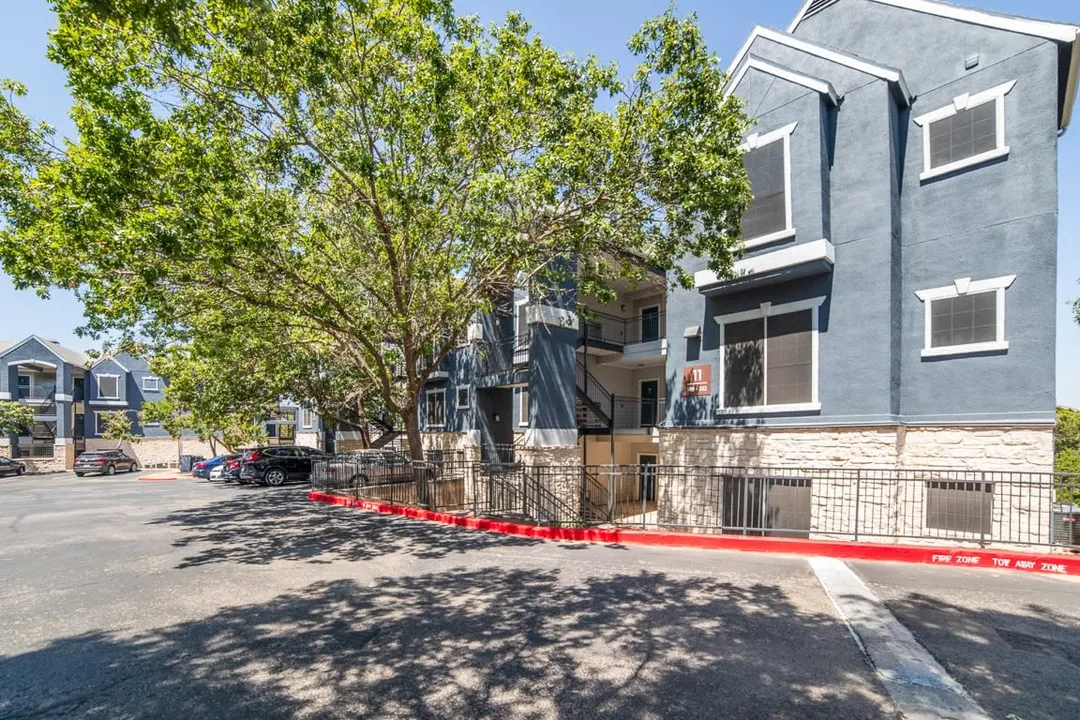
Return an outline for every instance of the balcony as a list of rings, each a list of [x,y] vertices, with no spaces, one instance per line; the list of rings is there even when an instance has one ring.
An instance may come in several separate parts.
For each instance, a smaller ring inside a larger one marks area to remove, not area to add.
[[[666,355],[667,347],[665,313],[657,307],[651,311],[625,318],[594,311],[586,313],[581,324],[579,343],[586,351],[601,356],[618,354],[622,356],[604,363],[619,367],[640,367],[660,364]]]
[[[523,335],[510,335],[490,342],[482,343],[480,347],[479,367],[481,375],[491,375],[510,372],[519,369],[523,369],[528,363],[531,334],[527,333]]]

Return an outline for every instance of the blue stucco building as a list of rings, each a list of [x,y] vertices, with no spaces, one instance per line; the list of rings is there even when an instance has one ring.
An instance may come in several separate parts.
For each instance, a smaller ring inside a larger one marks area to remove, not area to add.
[[[510,443],[542,457],[631,464],[887,466],[1049,470],[1052,465],[1058,200],[1057,141],[1071,121],[1080,55],[1075,26],[1008,16],[927,0],[810,0],[786,29],[755,28],[730,63],[727,91],[741,98],[754,123],[742,146],[755,200],[743,218],[744,250],[732,278],[717,278],[702,259],[689,259],[695,288],[670,290],[669,278],[654,273],[641,285],[621,287],[618,301],[602,306],[568,288],[536,299],[519,292],[495,315],[470,328],[470,344],[453,353],[421,398],[421,421],[429,447],[492,449]]]

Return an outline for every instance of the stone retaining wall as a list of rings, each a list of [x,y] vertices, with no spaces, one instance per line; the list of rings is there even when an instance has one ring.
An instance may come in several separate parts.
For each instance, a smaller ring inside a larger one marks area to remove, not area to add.
[[[1053,470],[1053,429],[1049,427],[891,427],[871,428],[781,429],[667,429],[660,434],[660,463],[667,466],[698,466],[685,472],[663,474],[667,482],[659,488],[659,522],[673,526],[722,524],[723,510],[722,481],[708,466],[830,470],[813,478],[811,490],[810,525],[813,539],[852,538],[848,533],[857,525],[861,538],[883,540],[889,535],[921,536],[936,531],[926,527],[927,481],[951,479],[948,470],[975,470],[988,472],[974,478],[996,482],[990,509],[994,536],[1016,542],[1045,542],[1053,500],[1051,485],[1045,475],[1023,476],[994,474],[1000,472],[1048,473]],[[883,473],[860,472],[857,498],[854,472],[881,469]],[[978,534],[968,538],[949,532],[951,538],[979,540]]]

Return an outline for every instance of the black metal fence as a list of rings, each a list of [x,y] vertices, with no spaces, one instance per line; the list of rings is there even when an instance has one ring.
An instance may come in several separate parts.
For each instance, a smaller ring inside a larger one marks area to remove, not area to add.
[[[331,460],[327,471],[316,470],[312,477],[315,487],[384,501],[552,525],[600,525],[660,530],[861,541],[923,541],[1058,547],[1080,551],[1080,476],[998,471],[813,468],[762,468],[660,465],[555,465],[468,461],[461,455],[438,462],[410,463],[399,469],[376,469],[361,462]]]

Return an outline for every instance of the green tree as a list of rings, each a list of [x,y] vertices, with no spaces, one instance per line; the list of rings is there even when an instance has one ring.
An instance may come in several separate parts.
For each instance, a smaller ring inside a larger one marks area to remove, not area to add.
[[[132,444],[138,443],[142,437],[135,433],[131,415],[128,411],[114,411],[103,413],[105,420],[105,426],[100,434],[103,438],[117,443],[117,449],[121,448],[125,442]]]
[[[1061,473],[1075,473],[1078,477],[1061,479],[1071,485],[1080,484],[1080,410],[1059,406],[1057,409],[1054,436],[1054,471]],[[1059,502],[1080,503],[1080,487],[1060,488],[1056,496]]]
[[[453,11],[452,0],[271,0],[255,3],[209,0],[175,2],[53,0],[59,19],[48,54],[67,71],[78,140],[57,147],[48,128],[32,124],[7,97],[0,101],[0,211],[8,222],[0,234],[0,262],[20,287],[74,288],[85,304],[91,332],[114,332],[151,339],[154,349],[259,331],[274,339],[270,352],[313,368],[327,363],[406,422],[410,447],[420,453],[417,401],[430,371],[460,342],[474,313],[489,310],[517,284],[564,281],[570,258],[582,293],[610,300],[614,278],[639,279],[647,266],[671,270],[677,283],[691,284],[679,260],[689,255],[703,257],[720,276],[731,274],[742,212],[751,198],[738,146],[749,123],[735,97],[724,95],[725,76],[703,42],[695,18],[668,13],[646,23],[628,42],[639,63],[628,79],[595,58],[575,59],[546,47],[517,13],[488,28]]]
[[[16,401],[0,401],[0,436],[5,436],[11,434],[19,434],[28,431],[34,424],[32,409]]]

